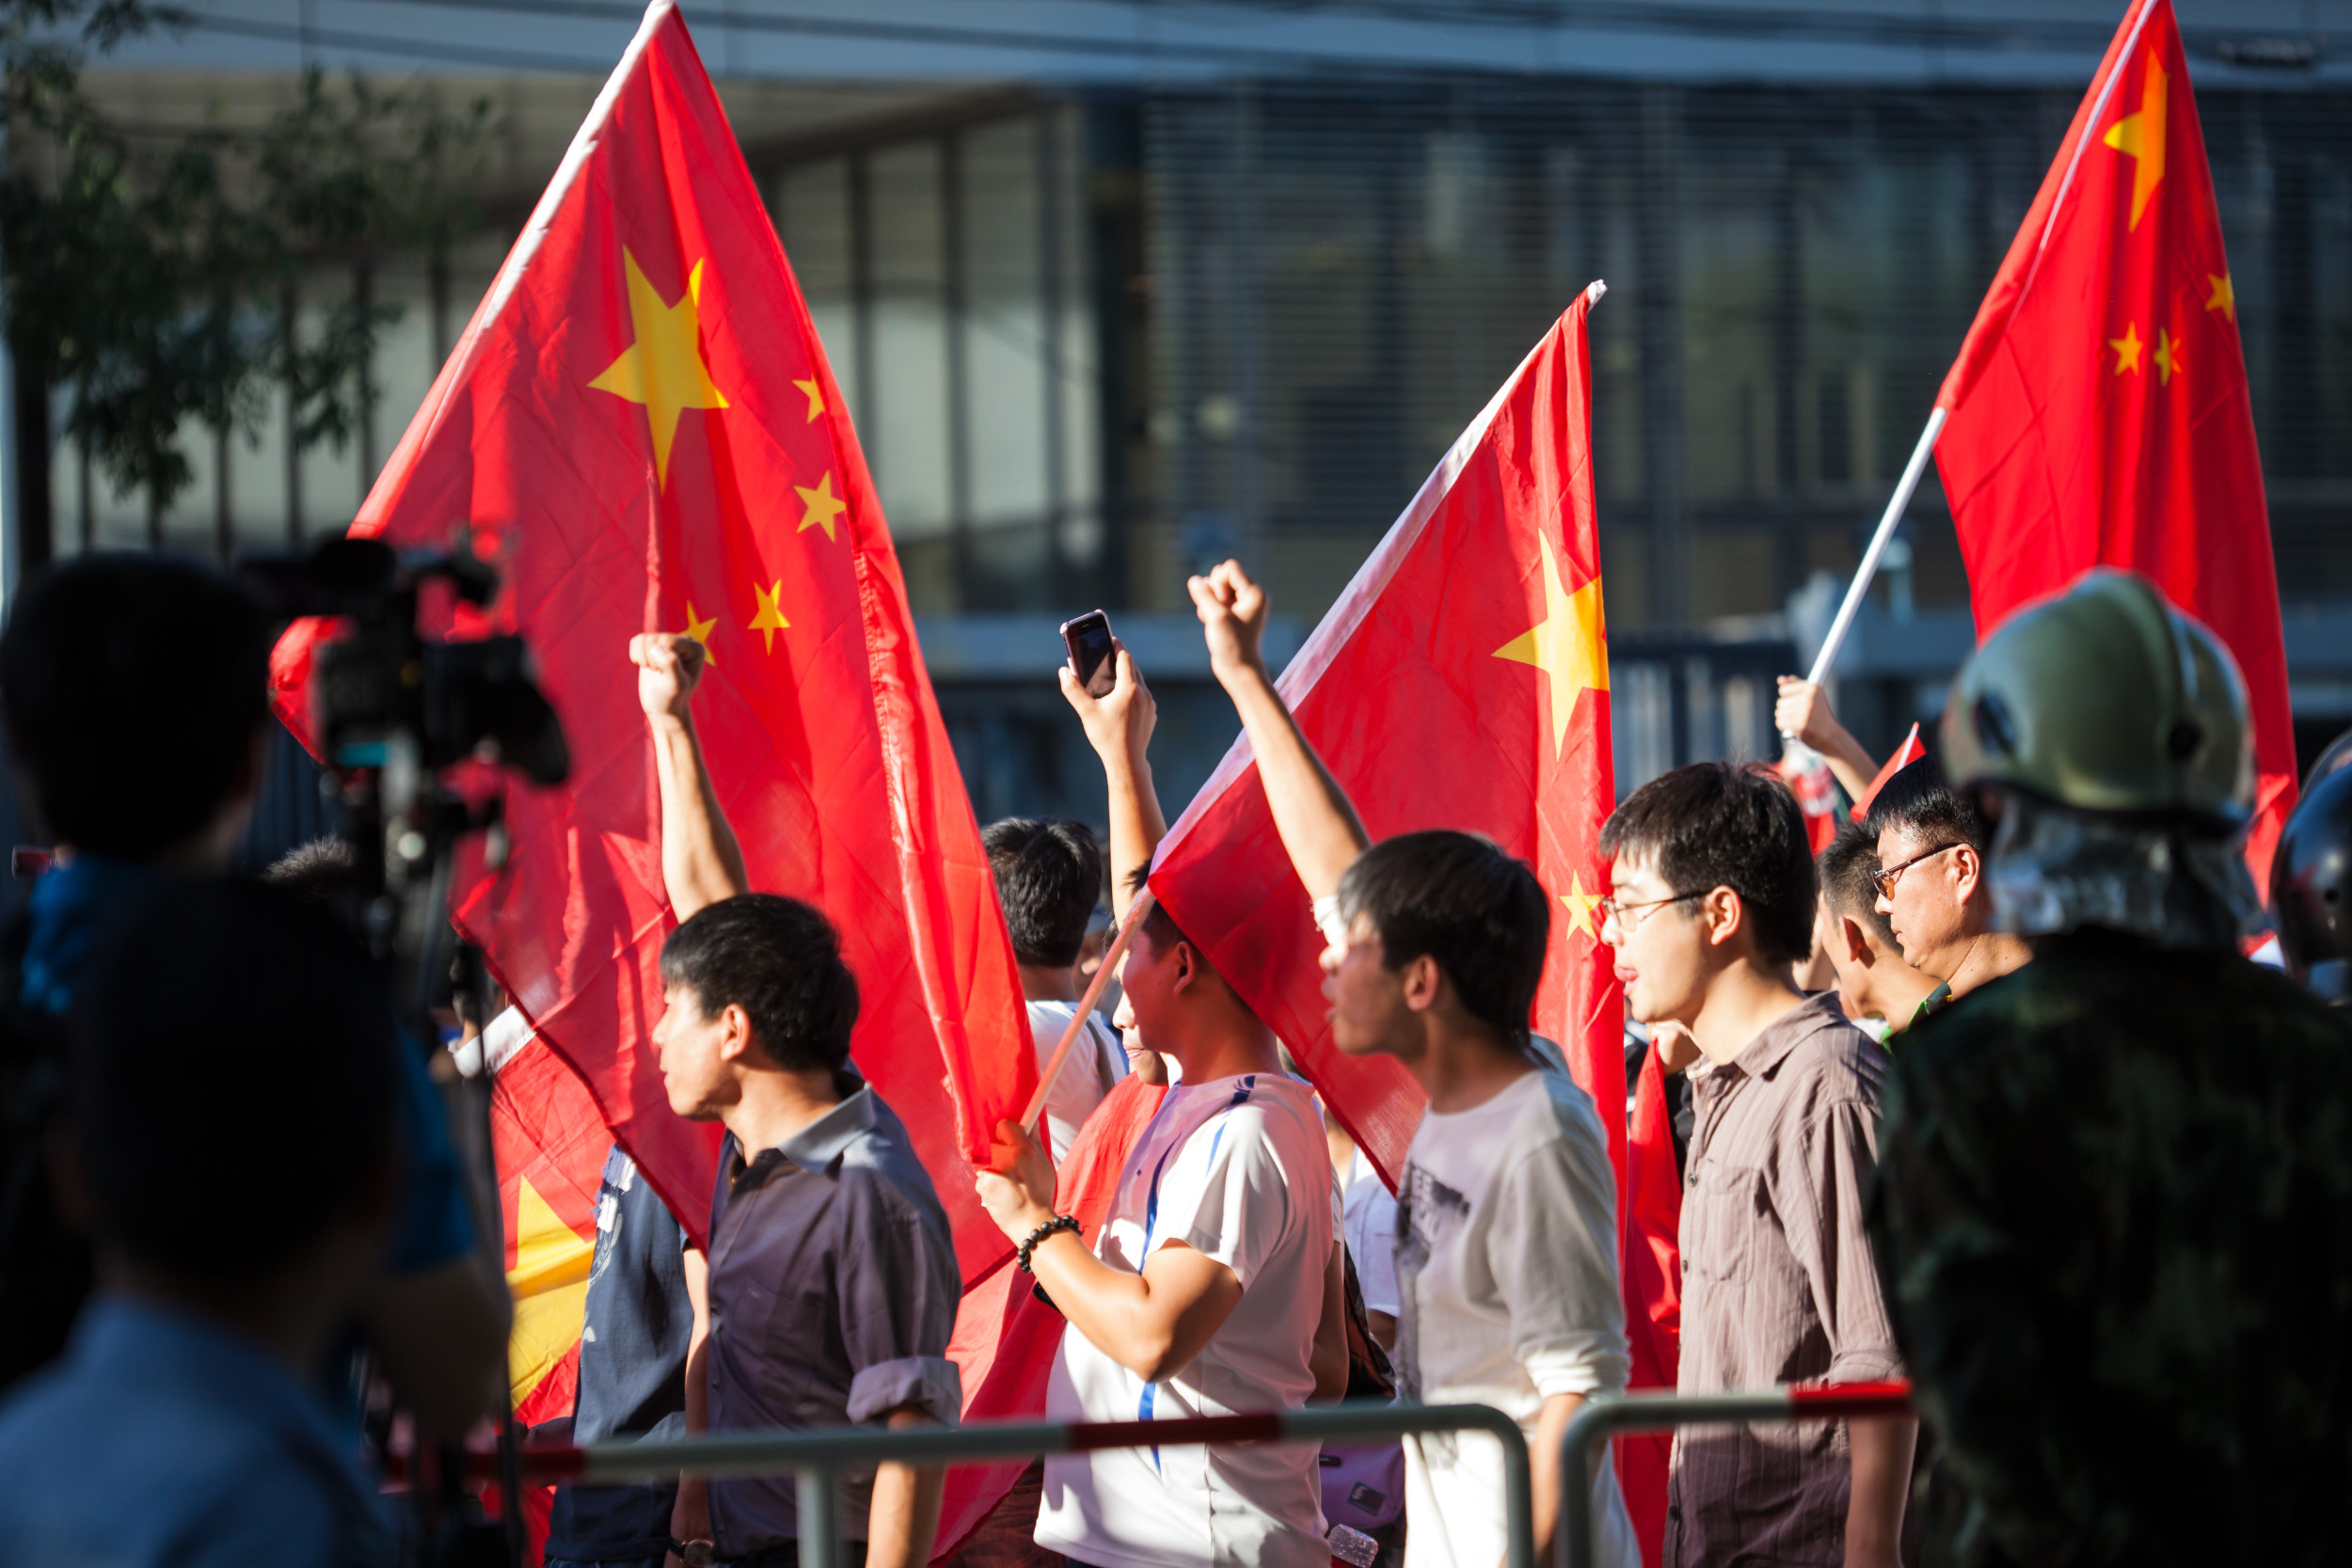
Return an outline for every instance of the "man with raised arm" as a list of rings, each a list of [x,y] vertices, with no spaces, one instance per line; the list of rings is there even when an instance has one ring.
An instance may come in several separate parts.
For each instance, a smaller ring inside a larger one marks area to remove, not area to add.
[[[1133,938],[1121,969],[1125,1003],[1148,1048],[1173,1060],[1182,1073],[1131,1154],[1099,1235],[1089,1240],[1053,1211],[1054,1172],[1042,1149],[1009,1122],[999,1132],[1012,1155],[1006,1169],[978,1174],[979,1196],[1067,1321],[1048,1388],[1048,1415],[1057,1420],[1123,1421],[1301,1408],[1310,1399],[1337,1399],[1346,1387],[1347,1355],[1337,1194],[1318,1112],[1307,1087],[1282,1072],[1277,1040],[1164,911],[1153,908]],[[1292,1446],[1184,1447],[1049,1457],[1037,1543],[1095,1568],[1327,1568],[1315,1451]],[[1145,755],[1155,710],[1130,655],[1120,647],[1113,692],[1096,700],[1065,671],[1064,689],[1107,769],[1115,901],[1123,919],[1164,825]]]
[[[743,859],[703,763],[690,705],[707,656],[693,638],[658,633],[633,638],[629,650],[656,749],[667,889],[680,925],[666,941],[661,962],[666,1009],[652,1037],[673,1111],[726,1127],[710,1221],[707,1285],[694,1303],[697,1323],[686,1373],[689,1431],[886,1422],[892,1428],[958,1419],[961,1377],[946,1353],[961,1289],[947,1218],[898,1117],[849,1067],[859,992],[826,916],[803,901],[748,891]],[[681,1483],[672,1530],[683,1542],[713,1537],[719,1560],[760,1568],[797,1568],[799,1526],[794,1481],[779,1476]],[[841,1528],[851,1562],[869,1568],[923,1568],[936,1534],[943,1474],[894,1463],[845,1478]]]
[[[1479,835],[1450,832],[1411,832],[1375,846],[1283,704],[1262,657],[1267,596],[1231,561],[1188,584],[1206,636],[1214,673],[1239,709],[1279,834],[1330,942],[1323,958],[1334,1043],[1346,1053],[1393,1055],[1421,1084],[1430,1100],[1400,1183],[1395,1242],[1401,1315],[1395,1358],[1403,1396],[1427,1402],[1487,1402],[1516,1417],[1537,1455],[1557,1455],[1568,1421],[1588,1397],[1623,1388],[1629,1367],[1617,1263],[1615,1195],[1605,1131],[1589,1095],[1539,1062],[1530,1040],[1530,1017],[1548,943],[1550,902],[1530,868]],[[1467,1435],[1406,1439],[1408,1568],[1496,1568],[1505,1554],[1502,1451],[1490,1439]],[[1633,1564],[1639,1556],[1613,1470],[1605,1458],[1593,1481],[1603,1563]],[[1549,1552],[1560,1510],[1558,1465],[1534,1465],[1537,1553]]]

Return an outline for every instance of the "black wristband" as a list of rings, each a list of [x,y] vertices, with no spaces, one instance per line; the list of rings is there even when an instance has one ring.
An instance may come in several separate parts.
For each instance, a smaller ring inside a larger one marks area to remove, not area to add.
[[[1034,1248],[1056,1233],[1066,1230],[1075,1235],[1082,1234],[1081,1226],[1073,1216],[1058,1215],[1037,1227],[1018,1247],[1018,1264],[1020,1271],[1025,1274],[1032,1273],[1031,1257]]]

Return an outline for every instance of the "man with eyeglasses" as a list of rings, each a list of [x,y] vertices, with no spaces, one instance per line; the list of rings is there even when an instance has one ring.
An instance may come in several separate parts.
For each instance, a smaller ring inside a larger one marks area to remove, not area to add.
[[[1634,1020],[1686,1030],[1703,1055],[1690,1069],[1696,1109],[1679,1227],[1684,1293],[1678,1391],[1691,1396],[1798,1381],[1870,1382],[1901,1375],[1891,1325],[1865,1232],[1864,1199],[1875,1169],[1884,1053],[1843,1016],[1833,992],[1806,998],[1791,981],[1791,966],[1810,950],[1818,881],[1802,813],[1792,794],[1766,769],[1705,762],[1675,770],[1638,789],[1608,820],[1600,847],[1614,861],[1602,928]],[[1678,1436],[1671,1464],[1664,1558],[1667,1568],[1739,1562],[1894,1568],[1913,1454],[1915,1424],[1902,1420],[1721,1430]]]
[[[1993,929],[1994,900],[1986,871],[1991,829],[1973,802],[1951,789],[1932,758],[1927,758],[1898,771],[1873,800],[1862,832],[1876,841],[1882,869],[1876,873],[1877,911],[1886,916],[1908,964],[1939,982],[1906,1024],[1938,1012],[1954,1000],[2030,962],[2031,951],[2022,937]]]

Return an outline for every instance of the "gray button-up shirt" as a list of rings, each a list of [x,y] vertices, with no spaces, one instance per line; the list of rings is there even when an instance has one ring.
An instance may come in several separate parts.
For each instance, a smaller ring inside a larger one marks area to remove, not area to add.
[[[1806,1381],[1864,1382],[1900,1376],[1900,1363],[1864,1224],[1865,1194],[1875,1167],[1885,1053],[1841,1016],[1831,995],[1814,997],[1768,1025],[1731,1061],[1692,1071],[1696,1117],[1688,1160],[1679,1233],[1684,1282],[1678,1388],[1687,1395]],[[1842,1562],[1851,1456],[1844,1423],[1690,1430],[1676,1440],[1664,1557],[1669,1568],[1741,1563],[1834,1565]]]
[[[723,1148],[710,1230],[707,1411],[711,1431],[863,1423],[908,1404],[951,1425],[961,1413],[960,1374],[946,1354],[961,1290],[949,1224],[899,1118],[860,1079],[842,1075],[843,1101],[790,1138],[745,1162],[732,1135]],[[712,1481],[708,1494],[715,1538],[723,1557],[742,1556],[798,1536],[795,1479],[785,1475]],[[839,1523],[845,1540],[866,1538],[873,1472],[845,1473]]]

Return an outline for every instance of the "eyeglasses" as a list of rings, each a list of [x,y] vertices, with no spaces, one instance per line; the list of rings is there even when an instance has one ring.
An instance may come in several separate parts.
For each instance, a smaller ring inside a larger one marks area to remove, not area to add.
[[[1895,886],[1903,872],[1914,865],[1957,847],[1959,844],[1948,844],[1914,856],[1893,867],[1871,872],[1872,880],[1881,898],[1890,898]]]
[[[1652,910],[1661,906],[1706,896],[1704,892],[1687,892],[1651,900],[1627,903],[1612,897],[1601,899],[1596,906],[1604,926],[1614,923],[1622,932],[1629,933],[1640,922],[1628,922],[1625,916],[1630,911]]]

